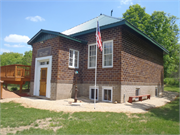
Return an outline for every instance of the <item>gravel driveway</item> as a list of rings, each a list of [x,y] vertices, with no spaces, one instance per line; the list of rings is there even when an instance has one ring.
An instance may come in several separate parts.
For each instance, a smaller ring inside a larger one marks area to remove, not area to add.
[[[164,105],[169,102],[170,102],[176,98],[179,94],[180,93],[172,92],[162,92],[164,93],[160,96],[162,97],[151,97],[151,99],[143,100],[144,101],[133,102],[132,104],[127,102],[119,104],[121,103],[116,104],[112,103],[108,103],[100,102],[96,103],[96,109],[94,109],[94,103],[88,99],[84,97],[82,97],[78,98],[78,102],[79,104],[81,100],[81,106],[73,106],[69,103],[73,102],[73,100],[72,98],[60,100],[52,100],[40,99],[33,97],[10,98],[0,100],[1,103],[5,102],[9,102],[11,101],[23,104],[21,105],[28,108],[31,107],[41,109],[50,110],[60,112],[60,111],[69,112],[82,112],[80,111],[89,112],[114,112],[137,113],[143,113],[147,112],[147,110],[153,107],[159,107]]]

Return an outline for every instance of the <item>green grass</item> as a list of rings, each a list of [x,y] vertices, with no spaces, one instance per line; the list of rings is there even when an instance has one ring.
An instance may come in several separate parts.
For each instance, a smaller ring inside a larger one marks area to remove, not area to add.
[[[19,104],[11,102],[7,103],[1,103],[1,128],[6,127],[13,127],[26,126],[34,123],[34,126],[29,129],[26,129],[22,131],[17,131],[16,134],[179,134],[179,125],[180,127],[179,120],[179,96],[176,100],[169,103],[164,106],[157,108],[151,109],[148,113],[140,114],[130,114],[129,118],[125,113],[101,112],[77,112],[72,114],[70,113],[57,112],[32,108],[25,108]],[[42,120],[48,118],[52,118],[48,121],[50,122],[49,127],[51,127],[42,129],[38,128],[39,124],[36,120],[44,121]],[[166,90],[170,89],[170,91],[176,90],[178,89],[174,87],[168,88],[170,87],[165,87]],[[55,132],[50,128],[59,127],[63,126]]]
[[[166,85],[164,88],[164,91],[179,92],[180,92],[180,88],[177,86]]]
[[[79,112],[71,114],[70,113],[56,112],[46,110],[42,110],[31,108],[25,108],[19,104],[11,102],[9,103],[1,103],[1,127],[16,127],[29,125],[34,122],[38,119],[52,118],[51,122],[56,122],[56,124],[51,123],[49,126],[51,127],[56,126],[63,126],[55,132],[49,129],[35,129],[39,124],[35,124],[32,128],[17,132],[17,134],[179,134],[179,97],[176,100],[163,106],[163,107],[151,109],[148,113],[142,114],[131,114],[129,118],[125,113],[121,113],[99,112]]]

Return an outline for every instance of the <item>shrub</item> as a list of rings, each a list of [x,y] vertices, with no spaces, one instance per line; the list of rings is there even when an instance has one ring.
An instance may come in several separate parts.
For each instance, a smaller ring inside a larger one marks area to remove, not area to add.
[[[16,91],[17,89],[17,87],[12,87],[11,89],[12,91]]]
[[[164,84],[169,85],[179,86],[179,80],[175,78],[165,78],[164,80]]]

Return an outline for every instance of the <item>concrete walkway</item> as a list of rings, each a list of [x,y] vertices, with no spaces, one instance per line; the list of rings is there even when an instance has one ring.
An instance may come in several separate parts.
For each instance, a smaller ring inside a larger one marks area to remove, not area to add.
[[[116,112],[121,113],[119,112],[132,113],[143,113],[147,112],[150,108],[163,106],[164,105],[169,102],[170,102],[176,98],[179,94],[180,93],[172,92],[163,92],[162,96],[160,97],[152,97],[149,101],[149,99],[141,101],[131,103],[125,102],[127,103],[121,103],[116,104],[112,103],[108,103],[100,102],[96,103],[96,109],[94,109],[94,106],[93,101],[89,100],[89,99],[84,97],[80,97],[78,98],[78,102],[82,104],[81,106],[72,106],[70,103],[74,101],[72,98],[60,100],[54,100],[38,99],[34,97],[29,97],[13,98],[9,98],[1,100],[0,101],[1,102],[8,102],[13,101],[17,103],[21,103],[22,105],[23,106],[28,108],[33,107],[33,108],[49,110],[60,112],[60,111],[67,112]]]

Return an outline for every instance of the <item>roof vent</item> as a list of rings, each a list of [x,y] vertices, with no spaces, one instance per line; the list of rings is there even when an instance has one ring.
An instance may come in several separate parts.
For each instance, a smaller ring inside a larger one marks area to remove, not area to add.
[[[113,10],[111,10],[111,15],[112,17]]]

